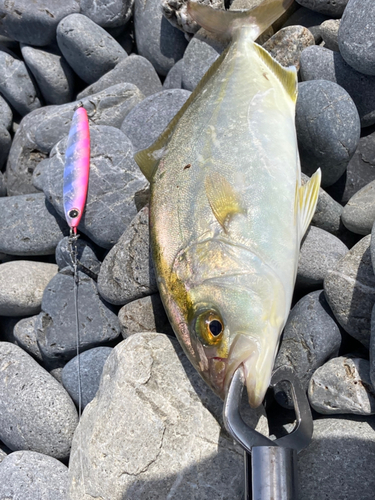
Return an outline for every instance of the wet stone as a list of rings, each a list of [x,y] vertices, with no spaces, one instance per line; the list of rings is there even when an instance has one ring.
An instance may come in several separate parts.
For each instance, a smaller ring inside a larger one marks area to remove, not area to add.
[[[8,130],[11,128],[12,123],[13,115],[12,111],[10,107],[3,97],[0,94],[0,124]]]
[[[144,207],[135,217],[116,245],[109,251],[102,264],[98,279],[98,289],[100,294],[104,299],[113,304],[120,305],[157,292],[157,285],[152,262],[149,238],[148,207]]]
[[[375,391],[371,384],[370,375],[370,364],[368,360],[359,358],[343,357],[338,357],[330,360],[321,367],[316,370],[311,379],[309,384],[308,395],[310,404],[315,411],[322,414],[346,414],[369,415],[375,414]]]
[[[28,318],[24,318],[18,321],[15,325],[13,330],[14,342],[25,351],[29,354],[35,359],[39,361],[43,361],[43,359],[39,347],[37,343],[36,332],[36,320],[38,316],[36,315]]]
[[[352,196],[343,209],[342,220],[345,226],[351,231],[358,234],[365,235],[370,234],[375,220],[375,201],[374,197],[375,193],[375,181],[373,181],[365,186]]]
[[[121,131],[129,138],[133,145],[135,151],[147,148],[158,138],[181,108],[191,94],[189,91],[180,89],[173,89],[169,90],[164,90],[145,99],[132,109],[125,119],[121,127]]]
[[[98,25],[105,28],[112,28],[122,26],[128,22],[131,16],[134,3],[134,0],[80,0],[81,13],[89,18]]]
[[[341,17],[343,13],[348,2],[348,0],[337,0],[333,1],[321,0],[296,0],[299,4],[307,8],[325,15],[335,17]]]
[[[332,19],[325,21],[321,24],[320,29],[321,35],[324,42],[324,47],[331,50],[339,52],[338,38],[338,34],[340,23],[340,19]]]
[[[183,61],[182,59],[176,63],[169,71],[163,83],[163,88],[166,89],[180,89],[182,85],[182,67]]]
[[[92,401],[95,396],[99,387],[100,380],[104,365],[113,348],[109,347],[97,347],[79,354],[79,367],[81,384],[82,410]],[[78,357],[76,356],[65,365],[62,370],[62,384],[70,395],[75,403],[79,405],[78,370]]]
[[[88,270],[97,275],[99,272],[101,263],[96,254],[92,244],[80,238],[76,242],[78,264],[78,268],[82,264]],[[69,237],[64,237],[59,243],[56,248],[55,258],[60,270],[68,266],[73,270],[72,251],[69,244]],[[85,269],[83,272],[87,272]]]

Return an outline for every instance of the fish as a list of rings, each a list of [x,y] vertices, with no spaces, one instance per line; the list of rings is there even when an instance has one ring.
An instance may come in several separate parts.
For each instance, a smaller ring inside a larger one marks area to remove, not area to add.
[[[88,188],[90,163],[90,135],[87,111],[80,105],[73,114],[71,126],[69,131],[67,147],[65,155],[64,180],[63,183],[63,202],[65,218],[69,226],[75,235],[83,213],[86,201]]]
[[[253,409],[261,404],[269,385],[281,335],[290,310],[296,275],[301,241],[311,221],[317,203],[321,174],[319,169],[305,185],[301,185],[301,172],[295,126],[295,109],[298,85],[296,69],[283,67],[255,42],[256,38],[283,13],[291,2],[283,0],[267,0],[253,10],[237,12],[218,10],[190,1],[187,9],[197,23],[210,32],[223,34],[231,39],[228,47],[213,64],[179,112],[158,139],[149,147],[135,154],[135,160],[150,182],[150,236],[154,266],[161,297],[171,325],[188,358],[206,382],[220,398],[225,398],[233,374],[242,364],[249,403]]]

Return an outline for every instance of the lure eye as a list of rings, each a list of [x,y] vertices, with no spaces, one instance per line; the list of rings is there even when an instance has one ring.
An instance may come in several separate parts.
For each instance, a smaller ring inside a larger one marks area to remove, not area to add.
[[[71,209],[68,214],[69,217],[73,219],[77,217],[79,214],[79,210],[75,209]]]
[[[218,344],[221,340],[223,336],[224,330],[224,326],[223,322],[221,318],[217,313],[213,311],[209,311],[198,316],[196,323],[196,330],[198,335],[201,339],[204,345],[211,346]]]

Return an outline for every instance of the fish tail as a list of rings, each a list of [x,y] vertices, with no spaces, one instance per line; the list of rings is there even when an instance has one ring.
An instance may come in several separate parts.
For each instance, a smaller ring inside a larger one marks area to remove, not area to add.
[[[216,10],[203,4],[188,0],[188,11],[191,16],[197,23],[208,31],[214,33],[224,35],[228,37],[233,37],[238,30],[244,26],[251,27],[251,36],[254,41],[287,10],[293,2],[293,0],[265,0],[258,6],[253,9],[245,11],[232,11]]]

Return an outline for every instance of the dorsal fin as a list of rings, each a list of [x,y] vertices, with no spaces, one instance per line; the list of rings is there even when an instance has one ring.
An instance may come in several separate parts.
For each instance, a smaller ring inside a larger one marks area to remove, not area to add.
[[[214,215],[221,226],[225,230],[232,216],[238,213],[244,213],[240,198],[230,183],[224,176],[217,172],[213,172],[206,176],[205,183],[205,189],[208,200]]]

